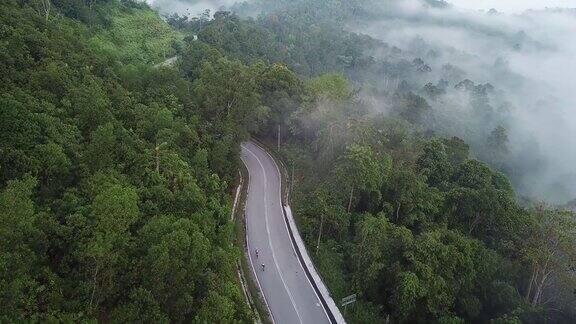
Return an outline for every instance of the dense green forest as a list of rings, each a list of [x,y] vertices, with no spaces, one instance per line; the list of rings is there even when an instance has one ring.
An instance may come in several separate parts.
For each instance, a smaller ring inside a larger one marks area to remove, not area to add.
[[[426,61],[373,38],[344,30],[345,22],[375,14],[361,1],[259,1],[234,5],[232,11],[194,17],[171,15],[164,21],[146,5],[132,0],[5,0],[0,9],[0,321],[203,322],[249,322],[253,320],[236,277],[236,262],[243,254],[232,245],[234,227],[230,222],[230,190],[238,174],[240,143],[253,136],[270,141],[281,127],[282,155],[295,174],[292,201],[300,230],[321,274],[336,300],[354,292],[360,300],[345,313],[349,322],[449,323],[478,322],[514,323],[569,322],[576,321],[576,220],[573,213],[530,201],[520,204],[510,181],[499,169],[505,171],[506,132],[493,105],[502,100],[493,85],[466,80],[455,66],[445,66],[446,81],[421,84],[430,68]],[[436,126],[447,121],[436,113],[434,102],[450,91],[467,93],[479,119],[490,126],[480,150],[475,150],[463,140]],[[385,98],[390,108],[388,113],[374,113],[368,98]],[[178,54],[174,67],[159,64]],[[427,1],[441,7],[444,1]]]
[[[0,5],[0,242],[0,322],[82,322],[92,320],[107,322],[250,322],[251,316],[237,281],[236,262],[241,253],[232,246],[229,188],[236,176],[240,141],[246,140],[259,95],[251,70],[239,63],[207,51],[201,60],[194,60],[189,67],[195,73],[181,74],[177,69],[154,67],[183,45],[181,36],[145,5],[130,1],[29,1],[7,0]]]
[[[293,201],[300,228],[319,267],[336,300],[355,292],[361,299],[347,314],[349,322],[424,322],[454,323],[467,322],[529,323],[574,321],[576,305],[574,268],[576,223],[573,213],[556,209],[535,201],[523,201],[522,206],[508,178],[495,168],[506,170],[507,130],[500,124],[504,118],[500,105],[505,105],[502,93],[490,84],[479,84],[463,77],[465,73],[454,66],[443,66],[444,79],[436,84],[422,81],[431,68],[424,60],[364,35],[348,32],[343,27],[345,22],[373,14],[357,1],[269,1],[255,6],[264,12],[255,18],[242,18],[244,13],[254,12],[254,6],[244,3],[233,8],[238,14],[216,12],[214,19],[171,16],[169,22],[183,33],[196,36],[198,40],[248,64],[262,60],[286,67],[283,88],[267,83],[262,103],[269,109],[269,120],[257,136],[274,140],[278,126],[282,131],[282,153],[289,168],[295,168]],[[454,127],[466,127],[481,121],[491,127],[475,151],[461,138],[441,135],[449,132],[438,127],[449,123],[433,106],[451,90],[466,93],[473,108],[471,118]],[[365,93],[387,100],[390,110],[386,113],[374,113]]]

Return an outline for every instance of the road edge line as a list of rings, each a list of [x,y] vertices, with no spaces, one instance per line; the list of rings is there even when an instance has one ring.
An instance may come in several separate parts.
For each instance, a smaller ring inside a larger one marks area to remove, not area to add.
[[[258,290],[253,298],[263,300],[266,307],[266,314],[258,314],[261,319],[265,319],[269,320],[272,324],[275,324],[275,321],[266,297],[263,292],[261,284],[256,274],[256,270],[254,267],[253,261],[250,254],[250,246],[249,246],[247,225],[245,211],[247,201],[250,187],[250,175],[246,163],[241,159],[244,168],[245,168],[247,180],[245,182],[245,186],[246,190],[243,205],[243,216],[241,221],[244,228],[244,240],[242,248],[243,256],[247,262],[247,266],[253,270],[248,274],[244,274],[250,276],[251,279],[256,281],[257,285],[256,289]],[[256,312],[259,313],[258,308],[256,306]]]
[[[266,230],[268,238],[268,243],[270,247],[271,252],[274,263],[279,276],[293,306],[298,318],[300,323],[303,323],[302,318],[299,311],[294,298],[290,289],[287,285],[281,270],[278,263],[275,252],[273,241],[271,238],[269,223],[268,219],[268,205],[266,204],[267,198],[267,182],[266,170],[259,157],[251,150],[247,147],[244,147],[246,150],[248,152],[256,159],[262,170],[264,178],[264,204],[265,222]],[[249,254],[252,261],[251,254],[249,249]],[[257,149],[261,149],[258,145]],[[283,213],[283,209],[281,208],[281,209]],[[255,273],[256,277],[258,275]]]
[[[304,252],[311,265],[312,270],[308,269],[309,265],[305,262],[302,251],[300,251],[300,247],[297,245],[294,232],[297,232],[298,236],[302,241],[290,208],[290,213],[291,220],[294,225],[295,229],[291,229],[291,225],[284,207],[291,208],[284,201],[286,200],[281,193],[281,198],[283,206],[282,211],[286,225],[288,230],[292,245],[297,254],[298,259],[301,266],[305,272],[306,276],[319,300],[321,301],[324,311],[332,323],[340,324],[344,324],[346,323],[339,309],[330,295],[329,291],[322,280],[317,271],[310,258],[305,245],[301,246]],[[272,160],[280,176],[280,186],[283,187],[284,180],[276,159],[260,141],[253,139],[251,142],[253,143],[265,152]],[[321,290],[315,280],[319,281],[323,289]],[[314,277],[312,274],[313,271]]]

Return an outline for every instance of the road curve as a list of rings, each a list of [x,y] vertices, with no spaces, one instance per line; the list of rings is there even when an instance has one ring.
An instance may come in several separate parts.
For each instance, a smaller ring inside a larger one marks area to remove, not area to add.
[[[278,324],[289,323],[311,323],[315,324],[330,323],[328,316],[320,300],[308,278],[298,258],[290,237],[287,225],[284,218],[281,195],[281,177],[280,172],[275,162],[268,153],[252,142],[242,144],[241,159],[249,171],[248,193],[246,203],[246,217],[247,245],[250,264],[271,314],[273,322]]]

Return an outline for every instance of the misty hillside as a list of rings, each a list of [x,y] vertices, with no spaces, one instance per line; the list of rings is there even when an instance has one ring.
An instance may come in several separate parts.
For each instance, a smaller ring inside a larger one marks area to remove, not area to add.
[[[405,90],[409,90],[425,98],[432,109],[430,122],[423,126],[423,131],[431,131],[440,136],[459,136],[471,145],[475,156],[508,175],[522,197],[562,204],[576,197],[575,174],[570,161],[574,160],[574,118],[570,116],[570,109],[576,102],[571,90],[575,51],[570,36],[576,25],[570,10],[529,11],[519,15],[510,16],[494,12],[458,12],[443,5],[422,6],[414,1],[388,2],[351,2],[327,2],[327,9],[318,10],[305,3],[299,6],[290,5],[294,17],[304,18],[310,11],[314,17],[311,23],[319,34],[345,33],[348,43],[328,46],[325,56],[305,55],[302,60],[317,60],[321,62],[293,62],[290,57],[271,57],[289,64],[294,70],[304,74],[318,74],[332,69],[343,72],[354,83],[354,87],[364,91],[360,98],[369,102],[374,113],[390,113],[389,96],[384,93],[394,92],[402,81],[408,82]],[[501,149],[490,147],[490,136],[500,126],[506,130],[506,138]],[[471,97],[469,90],[478,85],[489,85],[487,92],[477,89],[483,98]],[[321,30],[326,18],[339,23],[337,29]],[[241,6],[239,12],[254,13],[256,9],[248,10]],[[467,81],[471,86],[457,87],[463,81]],[[330,12],[324,18],[315,16]],[[315,7],[325,2],[313,2]],[[332,36],[326,36],[332,41],[338,41]]]
[[[347,323],[572,323],[576,321],[576,108],[576,13],[570,8],[532,9],[515,13],[464,9],[444,0],[215,0],[4,0],[0,8],[0,322],[228,323],[275,322],[269,306],[245,241],[247,164],[241,160],[241,144],[251,140],[260,143],[287,169],[279,181],[286,181],[298,230],[320,276],[338,307],[342,299],[356,293],[356,301],[341,311]],[[257,263],[261,276],[275,269],[267,266]]]

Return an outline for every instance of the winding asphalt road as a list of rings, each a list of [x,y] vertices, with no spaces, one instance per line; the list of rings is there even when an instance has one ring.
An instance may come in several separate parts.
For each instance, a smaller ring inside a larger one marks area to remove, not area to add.
[[[287,225],[284,219],[281,196],[281,175],[275,162],[268,153],[252,142],[243,143],[241,157],[249,172],[248,194],[246,204],[247,242],[249,254],[249,261],[270,312],[274,323],[311,323],[315,324],[330,323],[329,319],[296,254],[295,249],[290,238]],[[258,248],[258,257],[255,253]]]

